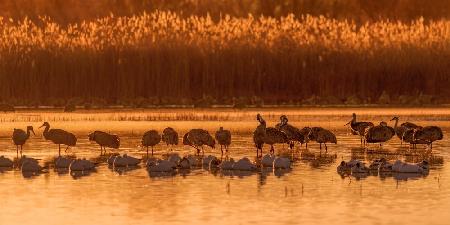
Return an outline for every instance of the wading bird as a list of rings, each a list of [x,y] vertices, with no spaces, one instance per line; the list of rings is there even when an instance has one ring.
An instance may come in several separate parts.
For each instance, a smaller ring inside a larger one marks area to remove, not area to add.
[[[95,141],[101,148],[101,153],[100,155],[106,154],[106,149],[107,147],[110,148],[118,149],[120,146],[120,138],[116,135],[109,134],[105,132],[101,131],[94,131],[88,135],[89,141]],[[104,149],[104,153],[103,151]]]
[[[305,137],[305,132],[289,124],[288,123],[288,119],[286,115],[282,115],[280,118],[280,123],[274,127],[285,133],[288,139],[289,147],[292,150],[294,148],[295,142],[299,142],[301,144],[305,143],[306,138]],[[306,134],[309,133],[308,131]]]
[[[398,117],[393,117],[391,120],[391,121],[395,121],[394,129],[397,136],[401,141],[401,145],[403,144],[405,132],[408,130],[417,129],[421,129],[422,127],[410,122],[406,122],[402,123],[399,127],[398,124],[399,119]]]
[[[319,142],[320,150],[322,149],[322,144],[326,145],[325,146],[325,150],[327,153],[327,143],[332,143],[337,144],[337,140],[335,134],[332,132],[328,130],[321,127],[312,127],[308,136],[309,140],[316,141],[318,144]]]
[[[261,152],[261,157],[262,155],[262,149],[264,144],[264,140],[266,133],[266,123],[264,119],[262,118],[260,114],[257,114],[257,120],[260,124],[258,125],[253,133],[253,139],[257,152],[257,158],[259,155],[260,150]]]
[[[228,130],[224,130],[223,127],[220,127],[218,131],[216,131],[215,135],[215,139],[217,140],[218,144],[220,144],[221,148],[222,156],[223,154],[223,146],[225,149],[227,153],[228,151],[228,147],[231,143],[231,132]]]
[[[203,145],[209,146],[210,147],[214,149],[215,147],[215,142],[214,138],[210,135],[208,131],[201,129],[191,129],[190,131],[183,136],[183,145],[187,145],[192,147],[196,149],[197,151],[197,155],[199,155],[201,148],[201,150],[204,155]]]
[[[371,122],[357,122],[356,119],[356,115],[354,112],[352,115],[352,120],[345,125],[350,125],[351,129],[353,135],[359,135],[361,140],[361,144],[364,144],[365,146],[365,139],[364,137],[366,129],[370,128],[368,127],[372,127],[375,125]]]
[[[51,141],[55,144],[58,144],[59,150],[59,155],[60,157],[61,148],[61,144],[65,145],[67,146],[66,151],[67,151],[70,146],[75,146],[77,141],[77,139],[75,135],[69,132],[65,131],[61,129],[50,129],[50,125],[48,122],[44,122],[42,126],[39,128],[45,127],[45,129],[43,133],[44,138]]]
[[[443,139],[443,134],[442,129],[436,126],[427,126],[420,129],[416,129],[413,135],[413,139],[414,143],[416,141],[424,142],[429,145],[432,150],[432,145],[434,141],[441,140]]]
[[[283,144],[281,143],[286,143],[288,142],[288,138],[285,133],[281,131],[278,129],[271,127],[267,128],[266,126],[266,122],[265,121],[260,114],[257,114],[257,119],[260,123],[260,124],[256,129],[254,133],[254,138],[255,146],[257,147],[257,151],[261,149],[261,157],[262,155],[262,147],[264,143],[270,145],[271,147],[270,152],[274,154],[274,149],[273,145],[278,143]]]
[[[148,159],[148,148],[150,145],[152,152],[152,157],[153,155],[153,147],[158,144],[159,144],[161,140],[161,136],[159,135],[158,131],[154,130],[150,130],[145,133],[144,134],[142,138],[142,142],[141,142],[144,147],[146,147],[147,157]]]
[[[20,154],[22,157],[22,155],[23,146],[29,138],[30,136],[30,132],[32,132],[34,136],[35,134],[32,126],[27,126],[27,128],[26,133],[24,130],[20,129],[14,129],[12,137],[13,141],[17,148],[17,157],[18,159],[19,151],[19,146],[20,148]]]
[[[178,145],[179,140],[178,139],[178,134],[173,128],[169,127],[168,127],[163,130],[162,139],[167,145],[167,146],[172,145],[170,146],[177,145]]]
[[[380,125],[367,128],[367,130],[364,137],[365,137],[365,141],[368,143],[380,143],[380,148],[382,145],[382,143],[389,141],[396,134],[394,128],[387,126],[387,122],[380,122]]]

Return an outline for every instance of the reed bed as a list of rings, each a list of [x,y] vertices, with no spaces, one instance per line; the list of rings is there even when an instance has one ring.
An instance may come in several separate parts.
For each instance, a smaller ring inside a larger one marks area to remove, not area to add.
[[[365,103],[396,104],[430,104],[447,102],[450,96],[448,74],[450,63],[447,59],[450,52],[450,20],[426,21],[419,19],[411,22],[381,21],[358,25],[352,21],[331,19],[323,16],[287,16],[278,18],[249,16],[242,18],[224,16],[216,22],[208,16],[196,16],[182,17],[177,13],[157,11],[128,17],[116,17],[112,15],[89,22],[74,23],[63,26],[46,17],[35,23],[26,18],[19,21],[0,17],[0,101],[16,105],[40,105],[45,104],[64,105],[74,99],[81,99],[82,103],[102,102],[108,104],[131,102],[142,105],[191,104],[206,106],[213,104],[324,104],[361,104]]]

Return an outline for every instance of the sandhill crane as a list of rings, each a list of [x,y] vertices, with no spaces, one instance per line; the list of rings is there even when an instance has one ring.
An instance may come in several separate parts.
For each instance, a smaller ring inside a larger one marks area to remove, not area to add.
[[[117,135],[113,135],[102,131],[94,131],[88,135],[89,141],[95,141],[101,148],[101,153],[100,155],[106,154],[106,147],[117,149],[120,147],[120,139]],[[103,151],[104,148],[104,153]]]
[[[217,140],[221,147],[221,151],[223,156],[223,146],[225,149],[227,153],[228,151],[228,147],[231,143],[231,132],[228,130],[224,130],[223,127],[220,127],[218,131],[216,131],[215,135],[215,139]]]
[[[201,153],[200,152],[200,147],[204,155],[203,145],[206,145],[212,148],[215,148],[215,142],[214,138],[210,135],[208,131],[201,129],[191,129],[190,131],[183,136],[183,144],[186,145],[193,147],[197,150],[197,154]]]
[[[152,152],[152,157],[153,155],[153,147],[158,144],[159,144],[161,140],[161,136],[159,135],[158,131],[154,130],[150,130],[145,133],[144,134],[142,138],[142,144],[145,148],[146,146],[147,154],[147,159],[148,157],[148,148],[150,145]]]
[[[168,127],[163,130],[162,139],[167,145],[178,145],[179,140],[178,138],[178,134],[173,128],[169,127]]]
[[[327,143],[332,143],[337,144],[337,139],[334,133],[324,128],[320,127],[312,127],[308,136],[309,140],[316,141],[318,144],[319,142],[320,150],[322,149],[322,144],[326,145],[325,146],[325,150],[327,153]]]
[[[17,148],[17,159],[19,154],[19,145],[20,147],[20,155],[22,155],[23,146],[29,138],[30,136],[30,132],[32,132],[34,136],[35,134],[32,126],[27,126],[26,133],[24,130],[20,129],[14,129],[12,137],[13,141]]]
[[[356,119],[356,115],[354,112],[352,115],[352,120],[345,125],[350,125],[351,129],[353,135],[359,135],[361,140],[361,144],[363,144],[365,145],[365,141],[364,137],[366,129],[370,127],[372,127],[375,125],[371,122],[357,122]],[[364,140],[364,143],[363,142]]]
[[[61,129],[50,129],[50,125],[48,122],[44,122],[42,126],[39,128],[45,127],[45,129],[43,133],[44,138],[51,141],[55,144],[58,144],[59,150],[59,155],[60,157],[61,148],[61,144],[65,145],[67,146],[66,150],[66,152],[70,145],[71,146],[75,146],[77,141],[77,139],[75,135],[69,132],[65,131]]]
[[[426,140],[416,139],[414,139],[414,134],[419,130],[423,128],[418,127],[420,128],[412,129],[408,129],[404,132],[403,137],[403,141],[410,144],[410,149],[411,147],[414,149],[415,149],[417,144],[429,144]]]
[[[253,141],[254,141],[257,152],[257,158],[259,155],[259,151],[261,151],[261,157],[262,155],[262,150],[264,143],[264,139],[266,135],[266,123],[264,119],[262,118],[260,114],[257,114],[257,122],[258,120],[260,124],[258,125],[253,134]]]
[[[404,136],[404,135],[407,130],[416,129],[421,129],[422,127],[415,124],[414,123],[406,122],[402,123],[399,127],[398,124],[399,119],[398,117],[394,117],[390,120],[393,121],[395,121],[394,129],[397,136],[401,141],[401,145],[403,144]]]
[[[367,128],[367,130],[365,134],[365,139],[367,143],[380,143],[380,148],[382,145],[382,143],[389,141],[395,135],[395,131],[394,128],[387,126],[387,122],[380,122],[380,125]]]
[[[419,141],[426,142],[430,147],[432,150],[432,143],[435,141],[444,139],[443,138],[443,134],[442,129],[436,126],[427,126],[420,129],[416,129],[413,135],[413,140],[415,141]]]
[[[302,144],[305,143],[305,134],[299,129],[289,124],[288,123],[288,119],[286,115],[282,115],[280,118],[280,123],[274,127],[278,129],[285,133],[288,139],[290,149],[293,149],[295,142],[298,142]]]
[[[278,129],[271,127],[266,128],[266,123],[265,121],[260,114],[257,114],[257,119],[260,123],[260,124],[256,129],[254,133],[254,141],[257,148],[257,150],[261,150],[261,156],[262,154],[262,144],[269,144],[271,147],[270,153],[274,153],[274,149],[273,145],[279,143],[286,143],[288,142],[288,138],[286,134]]]

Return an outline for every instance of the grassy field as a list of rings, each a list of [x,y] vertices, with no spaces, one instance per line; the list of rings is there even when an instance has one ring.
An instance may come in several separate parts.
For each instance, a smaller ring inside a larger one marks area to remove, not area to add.
[[[209,106],[213,104],[249,105],[278,104],[344,104],[353,105],[369,103],[408,105],[437,104],[450,102],[449,78],[450,63],[447,59],[450,52],[450,20],[426,21],[419,19],[409,22],[396,22],[384,20],[359,25],[350,20],[337,20],[322,16],[289,16],[275,18],[261,16],[233,17],[224,15],[217,22],[208,16],[184,16],[169,12],[155,12],[126,17],[116,17],[112,15],[89,22],[61,25],[46,17],[37,22],[26,19],[18,21],[4,18],[0,20],[0,101],[16,105],[64,105],[71,101],[77,104],[117,104],[141,106],[146,105],[186,105]]]

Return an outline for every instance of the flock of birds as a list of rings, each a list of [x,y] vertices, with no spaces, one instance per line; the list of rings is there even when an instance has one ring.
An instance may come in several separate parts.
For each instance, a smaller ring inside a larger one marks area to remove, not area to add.
[[[149,147],[153,156],[153,148],[162,141],[169,146],[178,145],[179,140],[177,131],[168,126],[161,135],[155,130],[150,130],[144,133],[142,139],[142,146],[146,148],[147,161],[146,165],[152,172],[169,172],[176,168],[185,168],[200,164],[212,166],[222,169],[249,170],[254,169],[255,165],[246,157],[235,162],[231,159],[222,161],[212,156],[204,157],[198,162],[200,151],[204,156],[203,146],[214,148],[217,140],[221,147],[221,153],[228,152],[228,148],[231,143],[231,132],[222,127],[216,132],[214,137],[207,131],[203,129],[192,129],[183,136],[182,143],[192,147],[197,150],[197,157],[191,156],[182,158],[173,153],[168,160],[158,160],[149,157]],[[288,123],[288,118],[284,114],[280,118],[280,122],[273,127],[268,127],[262,116],[258,113],[256,117],[259,124],[253,133],[253,139],[256,149],[257,158],[261,158],[261,165],[276,168],[290,168],[290,159],[274,156],[274,144],[287,144],[291,150],[298,144],[307,146],[311,141],[318,142],[321,150],[323,144],[327,153],[328,148],[327,143],[337,144],[336,135],[331,131],[321,127],[310,127],[298,128]],[[389,127],[385,121],[376,126],[371,122],[357,121],[355,113],[352,120],[346,124],[350,126],[352,134],[360,136],[362,146],[371,143],[385,143],[397,135],[401,141],[409,143],[411,147],[415,148],[417,144],[424,144],[429,145],[431,150],[433,142],[443,138],[442,130],[436,126],[428,126],[422,127],[409,122],[398,125],[399,118],[395,117],[390,121],[395,121],[394,127]],[[85,159],[72,159],[68,157],[61,157],[61,145],[66,145],[66,152],[70,146],[75,146],[78,138],[70,132],[60,129],[51,129],[49,122],[44,122],[40,128],[44,127],[43,135],[45,139],[58,145],[58,156],[55,160],[55,167],[64,168],[70,168],[70,170],[79,171],[89,170],[95,168],[95,164]],[[14,129],[12,139],[17,148],[17,154],[18,164],[22,171],[39,171],[43,169],[36,160],[22,155],[23,146],[34,131],[32,126],[28,126],[26,130]],[[120,138],[116,135],[101,131],[94,131],[88,135],[89,140],[97,143],[100,147],[100,156],[106,155],[106,148],[118,149],[120,145]],[[111,155],[108,159],[108,164],[116,166],[135,166],[142,160],[126,155]],[[366,170],[362,162],[342,162],[339,170],[345,171],[349,169],[353,172]],[[0,166],[12,166],[12,161],[2,156],[0,156]],[[270,154],[263,156],[263,144],[270,145]],[[384,169],[388,167],[384,160],[384,164],[378,163]],[[397,167],[390,164],[391,169]],[[19,160],[19,151],[21,156]]]

